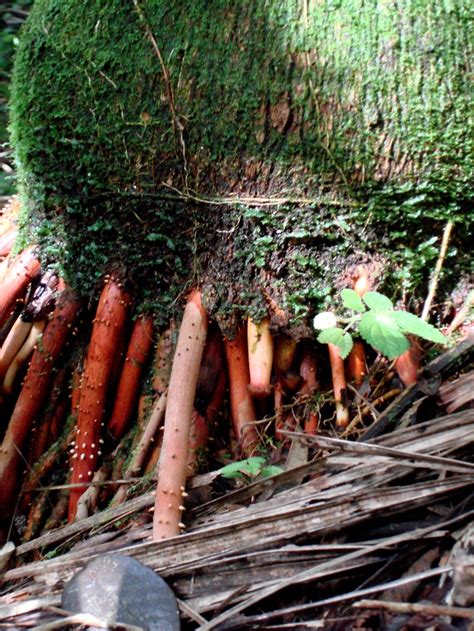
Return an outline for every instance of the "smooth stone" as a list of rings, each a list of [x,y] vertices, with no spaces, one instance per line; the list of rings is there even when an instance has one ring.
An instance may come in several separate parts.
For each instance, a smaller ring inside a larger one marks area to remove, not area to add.
[[[173,592],[163,579],[147,566],[130,557],[115,553],[98,556],[90,562],[67,583],[62,593],[62,608],[73,613],[91,614],[108,623],[119,623],[137,626],[150,631],[180,631],[180,622],[177,602]]]

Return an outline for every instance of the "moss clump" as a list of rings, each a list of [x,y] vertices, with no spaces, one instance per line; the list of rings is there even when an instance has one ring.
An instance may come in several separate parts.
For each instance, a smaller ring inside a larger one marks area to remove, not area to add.
[[[472,104],[466,61],[472,56],[473,12],[471,0],[403,0],[402,4],[375,0],[326,0],[321,3],[220,0],[170,3],[159,0],[141,0],[138,11],[133,2],[106,0],[78,3],[73,0],[36,0],[17,56],[11,110],[11,131],[20,169],[22,185],[43,241],[55,250],[70,275],[84,287],[112,261],[123,263],[136,279],[157,282],[165,292],[170,282],[183,283],[197,255],[207,248],[225,207],[190,203],[190,197],[225,195],[243,188],[250,195],[286,194],[313,197],[322,190],[360,204],[348,231],[357,232],[369,216],[381,235],[405,231],[410,247],[416,246],[412,228],[435,231],[448,216],[463,225],[474,195],[468,182],[474,168]],[[313,205],[310,220],[302,209],[302,220],[312,233],[323,230],[323,206]],[[253,222],[248,238],[261,229]],[[266,246],[259,231],[257,249]]]

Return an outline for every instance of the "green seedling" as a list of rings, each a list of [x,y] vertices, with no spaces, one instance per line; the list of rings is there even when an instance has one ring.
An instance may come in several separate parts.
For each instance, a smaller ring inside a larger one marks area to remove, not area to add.
[[[321,331],[317,338],[320,343],[332,343],[338,347],[341,356],[344,360],[349,354],[353,345],[352,334],[357,333],[370,345],[376,350],[390,359],[394,359],[406,351],[411,345],[406,335],[411,334],[432,342],[443,345],[447,343],[445,336],[437,329],[413,314],[403,311],[395,310],[391,301],[386,296],[375,291],[368,291],[361,298],[354,289],[342,289],[341,296],[344,308],[352,312],[351,316],[344,318],[336,316],[332,311],[322,312],[315,317],[313,324],[316,329]]]
[[[258,477],[266,478],[281,473],[282,469],[277,466],[265,464],[265,458],[260,456],[256,456],[232,463],[223,467],[220,471],[220,474],[225,478],[230,478],[241,479],[249,481],[253,481]]]

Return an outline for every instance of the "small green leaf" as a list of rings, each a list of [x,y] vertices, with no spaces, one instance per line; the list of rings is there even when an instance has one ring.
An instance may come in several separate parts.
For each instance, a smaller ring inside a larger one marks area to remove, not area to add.
[[[260,473],[265,462],[265,458],[257,456],[229,464],[221,468],[220,473],[224,478],[242,478],[245,476],[254,477]]]
[[[406,337],[400,330],[394,316],[394,311],[390,310],[380,311],[370,311],[362,316],[359,326],[359,331],[363,339],[374,348],[390,359],[396,358],[408,349],[410,344]]]
[[[225,466],[220,470],[220,474],[225,478],[232,479],[242,479],[245,477],[243,472],[240,469],[236,468],[232,468],[234,463]]]
[[[363,300],[371,310],[372,309],[376,311],[387,310],[393,309],[393,305],[391,301],[387,297],[380,293],[375,291],[367,291],[363,296]]]
[[[437,329],[432,325],[426,322],[413,314],[403,311],[394,311],[393,315],[400,329],[406,333],[410,333],[422,338],[436,343],[443,344],[447,343],[445,336]]]
[[[337,323],[336,317],[333,313],[328,311],[329,312],[322,312],[316,315],[313,321],[313,325],[315,329],[320,330],[336,327]]]
[[[339,347],[340,351],[340,356],[344,359],[347,357],[351,350],[353,345],[353,341],[351,336],[349,333],[345,333],[342,329],[336,327],[332,327],[321,332],[317,338],[320,343],[331,343]]]
[[[265,478],[273,476],[278,474],[282,472],[283,470],[282,468],[274,465],[270,465],[263,467],[260,472],[260,475]]]
[[[362,312],[366,311],[366,308],[359,295],[354,289],[346,288],[341,291],[341,299],[342,297],[344,307],[353,311]]]
[[[320,343],[332,343],[337,345],[343,335],[343,330],[337,327],[332,327],[322,331],[317,338]]]
[[[244,461],[247,473],[251,476],[255,476],[259,474],[262,468],[265,463],[265,458],[259,456],[249,458]]]

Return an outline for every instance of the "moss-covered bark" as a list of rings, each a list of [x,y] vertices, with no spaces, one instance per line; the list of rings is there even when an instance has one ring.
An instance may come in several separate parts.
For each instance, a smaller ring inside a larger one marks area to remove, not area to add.
[[[233,230],[234,244],[242,237],[243,248],[224,249],[220,277],[229,266],[242,278],[256,278],[265,266],[287,286],[281,300],[305,302],[304,289],[310,281],[319,286],[317,300],[334,280],[334,261],[348,256],[359,257],[369,241],[379,249],[387,233],[403,269],[401,275],[418,268],[412,255],[417,245],[424,269],[437,252],[427,240],[448,216],[457,222],[460,248],[473,197],[469,181],[474,168],[472,102],[470,79],[474,26],[472,0],[323,0],[248,0],[199,0],[192,2],[97,0],[79,3],[74,0],[36,0],[16,61],[11,125],[24,191],[37,218],[35,237],[46,243],[45,253],[60,259],[77,281],[86,285],[113,260],[123,262],[138,280],[146,278],[163,290],[196,272],[190,263],[206,265],[205,253],[215,236],[214,229]],[[215,205],[195,200],[232,196],[246,197],[242,203]],[[259,200],[250,205],[247,198],[292,198],[285,207],[274,201],[272,212]],[[286,255],[288,244],[295,260],[288,258],[284,276],[271,261]],[[359,246],[355,237],[369,220],[372,227]],[[257,239],[250,254],[244,244],[250,237]]]

